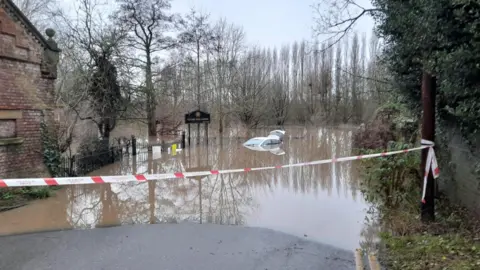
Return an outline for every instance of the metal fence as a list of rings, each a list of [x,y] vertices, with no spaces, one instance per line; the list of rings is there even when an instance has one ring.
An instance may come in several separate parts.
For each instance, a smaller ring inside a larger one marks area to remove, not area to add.
[[[85,175],[106,165],[114,163],[121,160],[125,155],[136,155],[141,153],[148,152],[149,143],[139,143],[133,136],[132,139],[127,141],[122,141],[118,140],[116,144],[109,147],[107,151],[98,152],[87,155],[74,155],[70,157],[66,157],[62,158],[60,164],[58,172],[58,177],[72,177]]]

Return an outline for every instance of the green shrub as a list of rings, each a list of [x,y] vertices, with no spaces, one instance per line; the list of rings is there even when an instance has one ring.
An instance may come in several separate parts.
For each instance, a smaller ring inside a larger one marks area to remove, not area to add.
[[[378,207],[398,208],[403,205],[408,205],[420,201],[419,178],[420,180],[419,168],[420,162],[419,153],[412,153],[408,153],[395,155],[372,159],[367,159],[363,160],[364,167],[363,174],[363,180],[361,185],[361,189],[367,201],[372,203]],[[387,151],[393,151],[405,149],[412,147],[408,144],[390,142]],[[384,150],[363,150],[362,153],[365,154],[377,153]]]
[[[52,177],[58,176],[60,171],[61,159],[61,153],[57,137],[54,130],[48,126],[45,122],[40,123],[41,131],[41,135],[43,147],[43,159],[44,163]]]

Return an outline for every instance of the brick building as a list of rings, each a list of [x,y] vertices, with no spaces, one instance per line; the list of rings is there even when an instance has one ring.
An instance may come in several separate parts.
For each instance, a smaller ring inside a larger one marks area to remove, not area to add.
[[[46,33],[49,38],[45,38],[10,0],[0,0],[0,178],[32,176],[45,174],[46,170],[43,164],[40,121],[52,119],[54,102],[53,98],[59,50],[52,38],[55,34],[53,30],[47,29]]]

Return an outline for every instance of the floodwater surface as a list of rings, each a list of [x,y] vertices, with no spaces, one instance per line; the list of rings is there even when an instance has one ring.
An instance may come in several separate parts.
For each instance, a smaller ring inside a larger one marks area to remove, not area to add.
[[[352,250],[359,247],[367,208],[359,190],[356,162],[339,163],[217,175],[200,178],[176,179],[135,183],[66,186],[56,192],[54,197],[34,202],[24,207],[0,213],[0,235],[51,230],[72,229],[88,229],[129,224],[176,223],[184,222],[211,223],[269,228],[339,247]],[[276,155],[270,152],[259,152],[244,148],[241,144],[249,138],[236,138],[210,139],[208,147],[203,144],[185,149],[175,155],[157,151],[126,157],[121,161],[91,173],[91,175],[106,175],[164,173],[182,171],[215,170],[270,166],[311,161],[351,155],[351,131],[322,129],[313,131],[287,130],[285,141],[281,148],[285,151],[285,155]],[[256,132],[255,136],[267,136],[268,130]]]

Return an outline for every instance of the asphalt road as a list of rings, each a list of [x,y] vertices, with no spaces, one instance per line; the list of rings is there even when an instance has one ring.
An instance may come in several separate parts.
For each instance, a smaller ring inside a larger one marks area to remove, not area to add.
[[[352,270],[356,268],[353,253],[286,234],[266,229],[207,224],[203,225],[184,223],[176,224],[142,225],[126,226],[88,230],[76,230],[40,233],[0,237],[0,270],[7,270],[141,270],[145,269],[164,270],[223,270],[251,270],[315,269]]]

